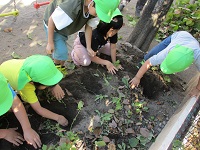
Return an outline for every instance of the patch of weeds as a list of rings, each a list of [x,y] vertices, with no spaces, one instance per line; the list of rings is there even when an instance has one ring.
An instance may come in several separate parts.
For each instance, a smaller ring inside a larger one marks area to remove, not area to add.
[[[123,141],[122,143],[117,145],[120,150],[126,150],[126,145]]]
[[[101,113],[97,110],[94,111],[98,114],[99,117],[100,115],[100,124],[102,125],[106,122],[110,121],[112,118],[112,114],[108,113]]]
[[[129,144],[131,147],[132,148],[138,147],[136,146],[139,144],[139,140],[136,138],[130,138],[129,140]]]
[[[153,138],[153,134],[150,132],[148,136],[149,137],[145,137],[139,134],[137,135],[137,139],[138,139],[140,144],[144,146],[146,146],[146,144],[150,142]]]
[[[122,109],[121,98],[117,97],[112,97],[112,102],[116,105],[115,110],[117,111]]]
[[[100,94],[101,95],[96,95],[95,97],[95,101],[100,101],[106,98],[108,98],[108,95],[104,95]]]
[[[118,36],[118,40],[122,40],[124,38],[122,36]]]
[[[141,114],[144,110],[144,112],[148,112],[148,109],[150,108],[146,107],[146,102],[138,102],[140,101],[132,103],[133,108],[134,107],[137,114]]]
[[[101,147],[106,146],[106,143],[103,141],[95,141],[95,147]]]
[[[120,61],[118,60],[114,62],[114,66],[117,67],[120,65]]]
[[[129,88],[129,81],[128,83],[129,79],[130,78],[127,78],[126,76],[122,78],[122,82],[123,82],[126,88]]]
[[[173,146],[172,150],[183,150],[183,145],[181,141],[179,140],[174,140],[173,142]]]

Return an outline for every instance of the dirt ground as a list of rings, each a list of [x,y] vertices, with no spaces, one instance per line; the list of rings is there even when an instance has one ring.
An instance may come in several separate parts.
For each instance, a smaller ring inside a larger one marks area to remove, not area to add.
[[[131,90],[127,87],[127,83],[130,78],[133,78],[137,71],[136,64],[142,59],[142,55],[130,48],[126,51],[121,48],[121,44],[125,42],[133,28],[127,18],[134,15],[134,10],[136,1],[131,1],[127,7],[123,10],[125,25],[120,31],[119,34],[120,39],[118,43],[118,57],[124,69],[113,76],[107,73],[106,68],[95,64],[85,67],[77,68],[70,70],[68,75],[60,83],[63,89],[67,89],[66,96],[62,101],[57,101],[49,95],[46,91],[38,93],[42,106],[67,117],[70,123],[67,128],[60,127],[53,121],[40,117],[30,108],[28,104],[25,104],[29,118],[33,128],[39,133],[43,144],[49,146],[58,145],[61,138],[61,133],[65,135],[65,132],[70,130],[71,124],[73,131],[79,135],[82,141],[83,149],[94,149],[94,143],[103,139],[108,144],[113,143],[118,149],[125,144],[125,149],[131,149],[130,142],[133,139],[138,139],[139,143],[134,147],[139,150],[142,149],[146,150],[165,125],[180,103],[184,96],[185,83],[191,78],[191,74],[186,73],[169,76],[172,82],[166,83],[166,76],[155,70],[159,68],[152,68],[143,78],[140,85],[137,89]],[[16,6],[19,11],[19,15],[16,19],[13,16],[0,18],[0,35],[1,39],[0,57],[1,55],[0,63],[13,57],[10,55],[14,52],[23,58],[35,54],[45,54],[46,40],[46,36],[43,27],[43,13],[46,6],[42,6],[37,11],[33,6],[34,0],[16,0]],[[19,127],[19,132],[22,132],[18,122],[11,112],[0,117],[0,127]],[[15,149],[15,150],[34,149],[25,143],[21,147],[16,147],[4,140],[0,140],[0,149],[6,150]],[[0,2],[0,13],[5,13],[10,11],[14,8],[12,0],[5,0]],[[84,105],[80,112],[76,109],[79,101],[83,101]],[[68,42],[69,48],[71,51],[74,36],[71,36]],[[148,132],[148,136],[142,142],[141,135],[144,137]],[[10,28],[11,32],[5,32],[6,28]],[[157,43],[153,41],[151,47]],[[73,121],[78,112],[78,117]],[[38,0],[38,2],[44,2],[44,0]],[[69,61],[66,65],[72,65]],[[179,77],[185,77],[184,81]],[[102,149],[108,149],[106,145]],[[90,124],[93,120],[93,125]],[[144,134],[143,130],[147,131]]]

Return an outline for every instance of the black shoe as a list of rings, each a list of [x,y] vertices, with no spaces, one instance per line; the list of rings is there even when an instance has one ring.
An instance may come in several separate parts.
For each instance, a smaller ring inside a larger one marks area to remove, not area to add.
[[[119,10],[122,11],[124,10],[122,9],[126,6],[122,4],[119,5]]]

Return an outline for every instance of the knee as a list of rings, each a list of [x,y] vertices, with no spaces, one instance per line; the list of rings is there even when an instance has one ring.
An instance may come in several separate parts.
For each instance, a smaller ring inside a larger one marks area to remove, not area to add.
[[[71,53],[71,56],[74,63],[75,64],[78,66],[81,66],[79,65],[84,66],[89,66],[91,63],[91,61],[88,55],[89,54],[84,53],[80,50],[76,49],[73,49]]]

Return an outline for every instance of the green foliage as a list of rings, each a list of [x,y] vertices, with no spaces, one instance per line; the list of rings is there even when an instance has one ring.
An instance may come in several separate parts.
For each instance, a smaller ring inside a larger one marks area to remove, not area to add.
[[[95,98],[96,96],[95,101],[100,100],[100,101],[108,97],[108,95],[104,95],[100,94],[101,95],[96,95]]]
[[[100,147],[102,147],[106,145],[107,144],[103,141],[95,141],[95,146]]]
[[[72,128],[72,127],[78,116],[84,104],[84,102],[83,101],[79,101],[77,111],[78,109],[78,112],[73,120],[72,125],[71,123],[70,132]]]
[[[120,150],[126,150],[126,145],[123,141],[122,144],[119,144],[117,145]]]
[[[121,110],[122,109],[121,98],[117,97],[112,97],[112,102],[116,105],[115,110],[118,111],[116,110]]]
[[[129,88],[129,84],[128,80],[130,80],[126,77],[124,77],[123,76],[122,81],[125,85],[126,88]]]
[[[181,150],[183,147],[182,142],[178,140],[174,140],[173,142],[173,146],[172,150]]]
[[[137,146],[139,142],[140,141],[136,138],[130,138],[129,141],[130,146],[133,148]]]
[[[199,42],[200,38],[200,9],[199,11],[200,4],[200,0],[196,1],[195,2],[194,4],[190,4],[189,1],[191,0],[177,0],[175,4],[172,4],[172,5],[167,14],[166,17],[165,21],[161,24],[161,26],[159,30],[156,38],[160,41],[164,39],[168,36],[177,31],[181,31],[181,30],[190,32]]]

